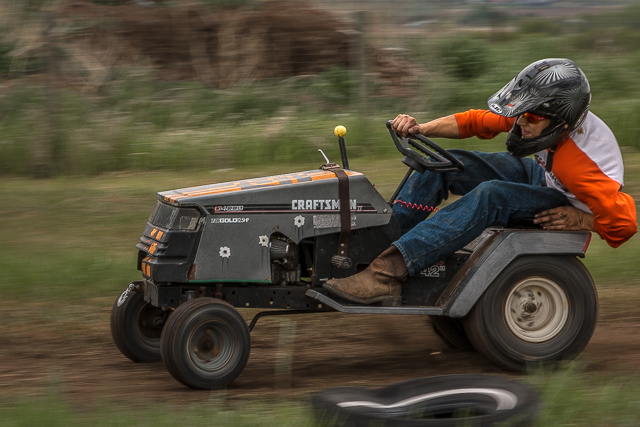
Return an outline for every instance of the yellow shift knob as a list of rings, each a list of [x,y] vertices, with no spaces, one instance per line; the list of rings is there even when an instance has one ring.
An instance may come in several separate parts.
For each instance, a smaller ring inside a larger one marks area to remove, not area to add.
[[[334,130],[334,134],[338,137],[342,137],[347,133],[347,129],[344,126],[340,125],[338,126],[336,126]]]

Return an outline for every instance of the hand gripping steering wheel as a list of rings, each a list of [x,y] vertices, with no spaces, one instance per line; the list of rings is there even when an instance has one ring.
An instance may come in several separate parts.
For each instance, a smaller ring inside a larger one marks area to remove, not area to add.
[[[389,120],[386,125],[397,148],[404,156],[402,162],[419,173],[423,173],[427,170],[434,172],[461,172],[465,169],[464,165],[460,160],[444,149],[429,139],[420,134],[413,134],[411,138],[400,137],[391,127],[392,120]]]

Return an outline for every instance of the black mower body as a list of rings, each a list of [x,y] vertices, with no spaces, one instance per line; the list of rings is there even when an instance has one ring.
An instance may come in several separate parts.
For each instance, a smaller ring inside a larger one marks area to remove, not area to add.
[[[173,377],[191,388],[206,389],[226,387],[243,371],[250,354],[250,332],[262,316],[331,311],[358,314],[427,314],[435,332],[454,348],[474,348],[500,367],[523,372],[530,364],[555,363],[576,357],[588,342],[596,326],[598,307],[596,287],[588,271],[576,257],[584,256],[592,234],[585,231],[546,231],[528,224],[510,228],[488,228],[467,246],[402,282],[400,306],[394,297],[393,306],[356,304],[332,295],[322,287],[327,280],[352,276],[364,269],[402,235],[389,202],[385,201],[363,174],[348,169],[343,126],[334,131],[339,140],[344,169],[330,162],[315,170],[161,192],[137,246],[139,267],[144,279],[130,283],[114,303],[111,316],[112,336],[123,355],[136,362],[162,360]],[[458,158],[422,135],[400,139],[387,122],[390,135],[409,169],[391,199],[397,196],[412,173],[464,171],[464,166]],[[260,309],[249,325],[236,308]]]
[[[175,308],[183,301],[199,296],[218,297],[237,307],[323,311],[409,313],[464,317],[502,269],[519,256],[537,254],[584,255],[590,238],[589,232],[551,232],[538,229],[489,229],[460,251],[432,266],[402,285],[402,307],[353,306],[343,304],[323,291],[322,284],[331,278],[348,277],[363,269],[400,236],[400,228],[392,214],[392,209],[363,174],[348,170],[351,225],[348,256],[353,261],[348,268],[335,267],[330,260],[338,252],[338,239],[341,229],[338,179],[333,171],[321,169],[282,175],[188,188],[158,193],[158,201],[145,228],[139,244],[138,268],[144,275],[145,300],[158,308]]]

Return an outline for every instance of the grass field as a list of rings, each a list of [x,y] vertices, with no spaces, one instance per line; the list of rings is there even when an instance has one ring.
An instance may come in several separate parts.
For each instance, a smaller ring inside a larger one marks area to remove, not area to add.
[[[285,172],[279,165],[272,165],[259,169],[212,170],[189,173],[114,173],[93,177],[63,177],[47,180],[8,178],[0,180],[0,197],[4,204],[0,212],[0,231],[3,241],[0,269],[3,273],[0,290],[4,303],[13,306],[38,303],[49,308],[48,315],[37,321],[65,328],[77,328],[75,321],[96,322],[90,311],[100,297],[115,298],[127,283],[140,277],[135,268],[137,242],[158,191],[200,184],[275,174]],[[55,426],[95,425],[195,425],[214,417],[217,425],[312,425],[313,418],[304,396],[299,400],[226,402],[222,405],[192,407],[187,404],[170,406],[144,401],[129,405],[120,402],[109,404],[109,396],[88,408],[78,408],[66,401],[54,371],[50,388],[45,395],[0,397],[0,426],[45,425]],[[579,364],[572,364],[562,372],[529,375],[525,380],[535,385],[541,392],[545,403],[538,425],[631,426],[640,421],[640,391],[632,373],[608,378],[583,373]],[[584,261],[594,276],[600,292],[606,295],[608,289],[637,287],[640,268],[637,262],[640,239],[636,236],[619,249],[612,249],[595,237]],[[405,171],[396,156],[386,160],[359,158],[352,159],[352,168],[364,172],[386,198],[390,195]],[[640,153],[625,151],[627,191],[640,200]],[[286,171],[314,169],[323,161],[319,160]]]
[[[122,69],[97,93],[87,94],[67,87],[54,92],[59,109],[50,112],[51,92],[28,76],[8,79],[11,46],[5,42],[6,31],[0,27],[0,270],[0,296],[9,318],[4,322],[14,327],[24,320],[19,313],[24,306],[42,305],[48,311],[32,321],[46,328],[90,329],[98,324],[94,311],[106,298],[115,298],[127,284],[141,276],[136,269],[137,243],[158,191],[317,168],[324,161],[317,149],[323,149],[333,162],[340,159],[333,128],[340,123],[349,129],[346,138],[352,169],[365,173],[387,199],[405,172],[383,124],[400,112],[414,113],[421,121],[469,108],[485,108],[487,99],[528,63],[544,57],[571,57],[589,76],[594,97],[591,109],[613,128],[622,146],[626,170],[625,191],[640,202],[640,47],[640,9],[635,5],[613,15],[585,17],[576,27],[560,21],[530,19],[512,23],[517,31],[495,34],[484,32],[452,37],[407,36],[391,46],[407,49],[422,71],[413,96],[402,98],[379,96],[380,82],[372,78],[366,100],[353,100],[357,82],[350,70],[333,69],[317,75],[279,81],[249,82],[224,91],[189,82],[157,82],[148,69]],[[214,426],[294,426],[314,425],[305,395],[297,399],[230,401],[213,392],[208,406],[139,400],[125,403],[110,395],[89,406],[77,406],[66,398],[61,379],[54,370],[46,393],[8,394],[0,377],[0,426],[193,426],[214,421]],[[535,373],[522,379],[538,387],[544,402],[538,426],[630,427],[640,425],[640,375],[634,366],[607,375],[593,375],[576,362],[557,372]],[[640,237],[636,236],[616,250],[595,236],[584,260],[603,296],[617,289],[633,290],[640,285]],[[438,141],[445,147],[502,151],[504,140],[487,141]],[[52,154],[50,143],[58,144],[59,152]],[[47,180],[30,177],[52,175]]]
[[[190,405],[165,403],[127,404],[110,402],[106,397],[101,403],[88,407],[75,407],[66,402],[52,383],[50,394],[35,398],[26,397],[10,399],[0,399],[0,427],[28,427],[35,426],[60,427],[93,426],[97,427],[122,426],[168,427],[178,425],[188,427],[193,427],[208,423],[223,427],[315,426],[312,409],[304,400],[270,402],[272,401],[226,402],[215,393],[206,404]],[[640,388],[633,378],[621,377],[591,379],[572,368],[552,374],[542,374],[524,379],[538,390],[543,404],[535,427],[557,427],[564,426],[587,427],[634,427],[640,423]]]

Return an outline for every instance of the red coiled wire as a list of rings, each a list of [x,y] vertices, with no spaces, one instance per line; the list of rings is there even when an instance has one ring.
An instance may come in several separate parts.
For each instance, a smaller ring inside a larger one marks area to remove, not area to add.
[[[436,212],[440,209],[437,207],[426,206],[419,204],[413,203],[409,203],[398,199],[393,202],[393,205],[397,204],[401,204],[404,207],[415,210],[420,210],[430,212]]]

